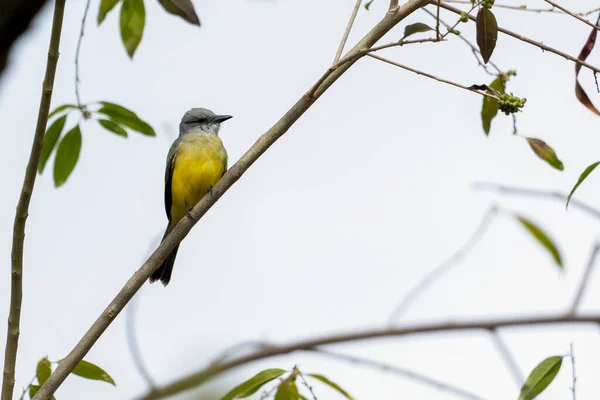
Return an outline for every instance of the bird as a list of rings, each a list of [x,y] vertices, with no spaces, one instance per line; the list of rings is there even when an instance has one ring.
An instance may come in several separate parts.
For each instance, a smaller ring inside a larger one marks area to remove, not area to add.
[[[203,108],[192,108],[185,113],[180,123],[178,138],[174,141],[169,150],[166,161],[164,199],[168,223],[162,242],[185,215],[191,216],[189,211],[208,193],[212,193],[212,187],[217,183],[227,170],[228,155],[225,148],[219,136],[220,124],[232,118],[232,115],[218,115],[210,110]],[[160,281],[164,286],[168,285],[171,279],[172,271],[179,246],[177,245],[150,278],[150,283]]]

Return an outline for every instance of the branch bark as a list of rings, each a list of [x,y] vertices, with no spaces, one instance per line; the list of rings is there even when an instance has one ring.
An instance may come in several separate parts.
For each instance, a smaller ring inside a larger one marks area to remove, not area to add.
[[[242,356],[196,372],[161,388],[156,389],[137,400],[152,400],[165,398],[200,385],[228,370],[259,360],[279,355],[287,354],[301,350],[312,350],[317,347],[332,344],[350,342],[387,337],[400,337],[409,335],[424,334],[428,333],[476,331],[489,331],[501,328],[540,325],[551,325],[572,323],[583,324],[600,324],[600,314],[584,316],[563,315],[540,317],[529,317],[498,319],[476,320],[465,322],[424,324],[404,327],[393,327],[381,329],[375,329],[334,335],[300,341],[284,345],[266,347],[252,354]]]
[[[11,296],[9,313],[1,400],[12,400],[15,381],[15,369],[19,335],[22,298],[22,281],[25,228],[31,198],[37,174],[37,170],[43,145],[45,130],[47,123],[59,53],[60,38],[65,4],[65,0],[57,0],[55,5],[52,29],[45,75],[43,83],[37,123],[29,159],[26,169],[20,197],[17,206],[13,230],[13,238],[11,258]]]
[[[214,187],[211,196],[206,196],[190,211],[191,217],[184,217],[142,266],[134,274],[83,336],[70,353],[61,362],[57,368],[35,396],[35,400],[48,400],[69,374],[82,359],[135,294],[171,251],[189,232],[192,228],[220,198],[248,169],[274,143],[306,112],[325,91],[355,63],[354,58],[332,71],[326,71],[327,76],[314,91],[301,97],[284,116],[267,131],[257,141],[231,168]],[[401,6],[390,10],[376,26],[347,53],[349,57],[363,50],[370,48],[382,37],[401,21],[418,9],[425,6],[429,0],[409,0]]]
[[[353,25],[359,10],[362,0],[357,0],[350,18],[342,38],[334,59],[333,64],[334,65],[339,61],[341,57],[348,38]]]

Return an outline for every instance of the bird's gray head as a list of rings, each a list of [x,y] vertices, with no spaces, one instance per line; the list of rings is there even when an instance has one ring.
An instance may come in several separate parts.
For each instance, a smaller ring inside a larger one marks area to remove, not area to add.
[[[218,134],[221,123],[233,117],[229,115],[217,115],[210,110],[202,108],[193,108],[186,112],[183,117],[180,124],[180,136],[190,133],[205,134]]]

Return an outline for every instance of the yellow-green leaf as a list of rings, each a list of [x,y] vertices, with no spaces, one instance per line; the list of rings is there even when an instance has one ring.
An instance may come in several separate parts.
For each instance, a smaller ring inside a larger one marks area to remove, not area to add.
[[[143,0],[123,0],[120,17],[120,28],[122,40],[129,56],[132,58],[142,38],[145,22],[145,9]]]
[[[48,159],[54,149],[66,122],[67,117],[66,115],[59,118],[50,126],[46,132],[44,137],[44,141],[40,156],[40,160],[38,166],[38,173],[42,173],[44,169]]]
[[[428,31],[433,30],[433,29],[426,24],[418,22],[418,23],[411,24],[405,27],[403,39],[404,39],[414,34]]]
[[[487,96],[483,96],[483,101],[481,113],[482,123],[485,134],[488,135],[490,131],[491,125],[492,120],[496,117],[499,108],[498,101],[494,99]],[[507,77],[503,75],[500,75],[488,86],[502,94],[506,93],[505,92],[505,88]],[[492,93],[489,90],[488,93]]]
[[[332,388],[337,391],[344,396],[349,400],[354,400],[352,396],[337,384],[333,382],[321,375],[317,374],[307,374],[310,376],[324,383]]]
[[[54,167],[54,182],[56,187],[62,186],[66,181],[73,170],[78,160],[82,141],[81,132],[78,125],[67,133],[60,142],[57,149]]]
[[[498,28],[496,19],[492,11],[484,7],[481,7],[476,18],[476,40],[484,62],[487,64],[495,48],[498,35]]]
[[[104,119],[99,119],[98,122],[106,129],[120,136],[127,137],[127,133],[126,130],[121,127],[121,126],[110,120]]]
[[[101,368],[89,362],[82,360],[78,364],[71,373],[84,378],[106,382],[116,386],[115,382],[110,375]]]
[[[542,140],[533,138],[526,138],[530,146],[533,150],[538,156],[540,158],[545,161],[550,165],[555,168],[559,170],[564,170],[564,166],[562,162],[558,158],[554,150]]]
[[[281,383],[278,388],[275,394],[274,400],[299,400],[300,395],[299,394],[297,386],[295,383],[295,381],[288,378]]]
[[[221,400],[232,400],[238,398],[245,398],[255,393],[265,384],[277,378],[286,372],[284,369],[268,369],[260,372],[248,380],[242,383],[234,388],[224,396]]]
[[[519,400],[532,400],[544,391],[554,379],[558,373],[561,367],[563,356],[553,356],[547,358],[537,365],[530,374],[523,386],[520,393]]]
[[[38,362],[36,370],[36,375],[39,385],[43,385],[47,380],[50,376],[52,372],[51,365],[50,361],[46,358],[43,358]]]
[[[122,106],[113,103],[105,102],[100,103],[104,106],[96,112],[106,115],[114,122],[132,129],[148,136],[155,136],[156,134],[153,128],[147,123],[140,118],[132,111]]]
[[[371,0],[367,2],[364,6],[366,10],[370,10],[369,9],[374,0]]]
[[[104,20],[107,14],[117,5],[120,0],[101,0],[97,21],[98,25],[100,25]]]
[[[561,255],[557,247],[547,234],[543,231],[535,224],[531,221],[521,216],[516,216],[519,221],[532,235],[543,247],[547,249],[552,256],[558,267],[562,269],[564,267]]]
[[[61,112],[68,109],[72,109],[77,108],[77,106],[72,104],[65,104],[60,106],[59,106],[52,111],[48,116],[48,119],[52,118],[52,117]]]
[[[569,194],[567,200],[566,207],[567,209],[571,198],[575,191],[580,185],[587,177],[600,163],[600,161],[592,164],[586,168],[580,176],[577,182]]]

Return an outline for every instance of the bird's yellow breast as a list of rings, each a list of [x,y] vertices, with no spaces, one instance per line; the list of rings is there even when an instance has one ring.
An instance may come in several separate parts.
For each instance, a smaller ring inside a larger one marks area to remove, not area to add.
[[[190,134],[182,137],[176,151],[172,176],[172,185],[171,189],[172,197],[171,217],[172,223],[180,220],[185,214],[186,210],[196,205],[208,191],[210,187],[215,185],[227,169],[227,155],[221,140],[217,135],[200,135]]]

